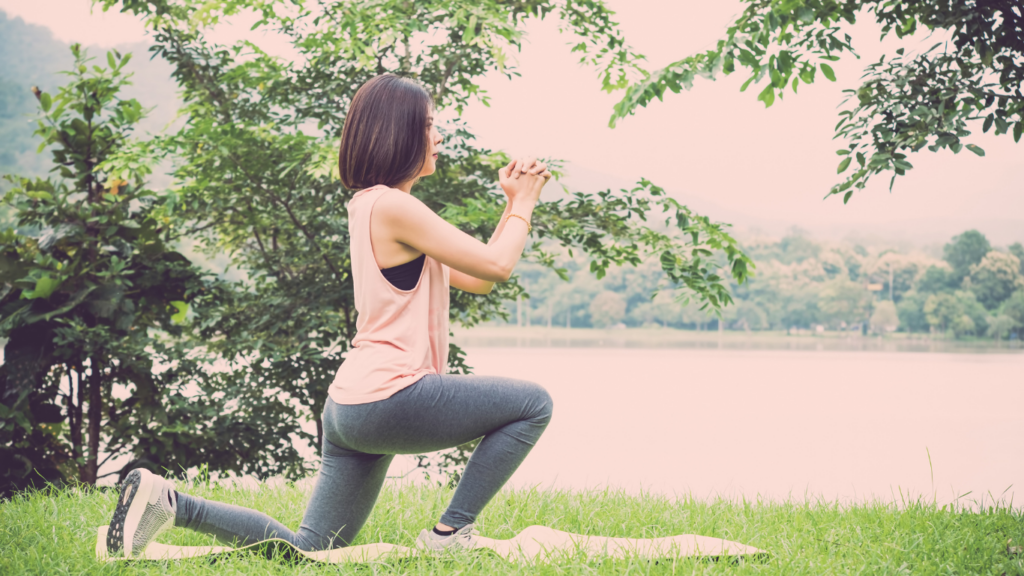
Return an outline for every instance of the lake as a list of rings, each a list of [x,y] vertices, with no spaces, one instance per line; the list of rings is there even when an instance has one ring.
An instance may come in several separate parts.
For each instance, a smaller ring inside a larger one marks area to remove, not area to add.
[[[958,498],[1009,501],[1024,481],[1024,354],[1006,354],[590,348],[467,348],[468,362],[478,374],[495,374],[530,380],[545,385],[556,403],[552,424],[510,483],[583,489],[609,487],[709,498],[827,499],[847,502],[874,499],[899,502],[909,494],[946,503]]]
[[[510,481],[511,485],[582,489],[611,488],[707,498],[716,497],[783,500],[823,499],[848,503],[875,500],[900,503],[909,498],[991,505],[992,500],[1019,503],[1024,476],[1024,355],[1018,350],[930,343],[951,352],[864,351],[868,338],[857,338],[850,351],[836,350],[835,341],[822,340],[811,349],[779,349],[735,338],[715,349],[708,345],[686,345],[664,348],[541,346],[526,336],[522,347],[472,345],[491,335],[457,337],[476,373],[521,378],[545,385],[555,401],[554,418],[542,439]],[[394,476],[408,472],[412,460],[398,457],[391,472]]]

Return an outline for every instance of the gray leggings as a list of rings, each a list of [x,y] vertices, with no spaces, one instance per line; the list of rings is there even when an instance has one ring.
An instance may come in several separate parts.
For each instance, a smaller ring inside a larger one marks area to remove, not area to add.
[[[453,447],[484,436],[472,455],[449,506],[440,522],[456,528],[475,522],[477,515],[513,474],[544,431],[552,415],[552,399],[538,384],[506,378],[469,375],[442,375],[430,374],[385,400],[360,405],[339,405],[328,398],[322,415],[324,430],[321,465],[313,492],[298,531],[294,531],[259,511],[179,493],[175,525],[213,535],[220,541],[243,546],[271,538],[282,538],[305,552],[351,545],[366,521],[378,497],[389,466],[395,454],[419,454]]]

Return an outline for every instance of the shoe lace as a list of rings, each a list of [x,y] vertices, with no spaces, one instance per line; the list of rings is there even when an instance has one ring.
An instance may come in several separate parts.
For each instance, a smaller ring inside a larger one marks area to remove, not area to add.
[[[469,524],[456,532],[455,536],[459,539],[466,541],[468,543],[474,541],[475,537],[480,534],[473,524]]]

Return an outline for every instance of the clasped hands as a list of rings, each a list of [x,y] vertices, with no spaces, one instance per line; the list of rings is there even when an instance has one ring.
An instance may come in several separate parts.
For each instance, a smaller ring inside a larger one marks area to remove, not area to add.
[[[552,176],[548,170],[546,164],[533,157],[525,157],[512,160],[508,165],[499,169],[499,182],[510,203],[520,200],[536,202],[539,197],[541,189]]]

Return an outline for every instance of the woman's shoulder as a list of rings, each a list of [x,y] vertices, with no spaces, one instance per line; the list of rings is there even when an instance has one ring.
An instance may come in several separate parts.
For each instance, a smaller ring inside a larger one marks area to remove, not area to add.
[[[374,202],[374,212],[379,211],[393,215],[414,214],[424,209],[429,210],[429,208],[420,200],[411,194],[395,188],[382,187],[379,194]]]
[[[374,193],[382,193],[394,190],[395,191],[401,192],[400,190],[384,185],[377,185],[359,190],[354,194],[350,200],[350,202],[363,198],[369,195],[374,195]]]

